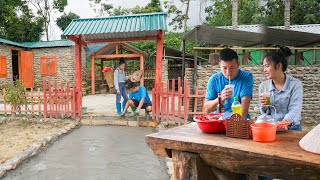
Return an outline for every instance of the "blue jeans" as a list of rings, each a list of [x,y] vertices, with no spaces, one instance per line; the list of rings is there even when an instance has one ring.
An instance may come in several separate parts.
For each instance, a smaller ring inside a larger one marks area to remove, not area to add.
[[[296,125],[293,125],[288,127],[288,130],[302,131],[302,129],[300,124]],[[259,176],[259,180],[272,180],[273,178],[261,176]]]
[[[120,103],[121,99],[121,95],[122,96],[124,100],[123,103],[126,103],[128,100],[128,96],[126,92],[125,83],[119,83],[119,86],[120,94],[117,94],[116,92],[116,103]]]
[[[289,130],[302,131],[301,125],[299,124],[297,125],[293,125],[288,127],[288,131]]]

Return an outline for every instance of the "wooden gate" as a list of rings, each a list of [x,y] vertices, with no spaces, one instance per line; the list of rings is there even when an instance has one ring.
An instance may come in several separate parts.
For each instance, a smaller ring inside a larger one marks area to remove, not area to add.
[[[175,80],[168,80],[165,87],[163,82],[161,83],[160,88],[153,88],[152,93],[153,106],[152,107],[152,116],[157,122],[164,121],[171,121],[179,123],[179,126],[182,123],[187,124],[189,116],[194,117],[192,116],[204,114],[205,91],[203,90],[200,91],[198,86],[194,91],[194,93],[190,92],[190,87],[188,87],[188,80],[184,80],[184,87],[181,86],[181,80],[182,79],[178,78],[178,88],[177,92],[175,86],[176,88]]]

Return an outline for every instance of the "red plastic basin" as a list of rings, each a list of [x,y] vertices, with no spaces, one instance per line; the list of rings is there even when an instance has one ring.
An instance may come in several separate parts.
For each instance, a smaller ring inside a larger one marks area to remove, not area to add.
[[[252,129],[252,136],[254,141],[261,142],[270,142],[275,141],[276,137],[276,133],[277,125],[263,122],[261,123],[255,123],[250,125]]]

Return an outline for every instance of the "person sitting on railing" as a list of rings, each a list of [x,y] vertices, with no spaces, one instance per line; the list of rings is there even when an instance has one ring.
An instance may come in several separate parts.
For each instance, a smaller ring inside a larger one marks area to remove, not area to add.
[[[221,72],[218,72],[211,76],[208,82],[206,93],[206,101],[204,105],[206,113],[212,113],[219,103],[218,100],[218,93],[221,93],[222,97],[223,105],[226,111],[231,112],[231,108],[233,101],[233,97],[237,97],[241,103],[242,113],[242,117],[247,119],[251,117],[248,114],[249,107],[253,94],[253,77],[252,73],[239,69],[240,64],[238,60],[238,54],[233,50],[228,48],[224,48],[220,53],[220,63]]]
[[[129,95],[129,99],[121,116],[125,116],[126,114],[126,112],[129,107],[130,106],[134,112],[134,115],[139,115],[140,111],[140,109],[145,109],[146,115],[147,116],[149,116],[149,114],[152,110],[152,103],[150,99],[149,95],[145,87],[141,85],[142,86],[136,86],[136,84],[132,82],[129,82],[127,86],[127,90],[130,92]]]

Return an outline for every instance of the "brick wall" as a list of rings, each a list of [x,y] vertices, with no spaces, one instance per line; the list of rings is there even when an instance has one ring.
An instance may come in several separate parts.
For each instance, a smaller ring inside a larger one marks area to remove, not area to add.
[[[74,74],[74,46],[69,47],[64,47],[46,48],[32,49],[34,57],[34,65],[33,63],[34,71],[34,76],[35,86],[39,85],[43,78],[40,73],[40,57],[45,56],[56,56],[57,60],[57,76],[52,76],[51,80],[56,80],[71,83],[75,83]],[[12,83],[12,56],[11,49],[18,50],[24,50],[24,49],[11,46],[4,44],[0,44],[0,56],[7,56],[7,70],[8,74],[7,78],[0,78],[0,84]],[[85,76],[85,52],[83,48],[82,53],[82,65],[83,79]]]
[[[288,66],[287,74],[292,76],[302,81],[304,90],[303,104],[302,117],[302,125],[307,128],[313,127],[320,123],[320,92],[319,94],[320,86],[320,65],[316,65],[312,66]],[[243,66],[242,68],[253,73],[254,79],[254,90],[253,88],[254,96],[252,102],[250,106],[250,114],[256,116],[259,112],[257,108],[258,100],[258,88],[261,82],[265,80],[265,75],[263,74],[263,70],[262,66]],[[209,79],[211,75],[221,70],[219,66],[204,65],[204,66],[198,67],[197,77],[197,83],[200,87],[200,89],[205,90]],[[193,68],[187,68],[185,78],[189,80],[189,87],[193,82],[192,78],[193,72]]]
[[[10,83],[13,81],[12,72],[12,54],[11,50],[23,50],[23,49],[16,47],[4,44],[0,44],[0,56],[6,56],[7,72],[7,78],[0,78],[0,85],[2,85]]]

